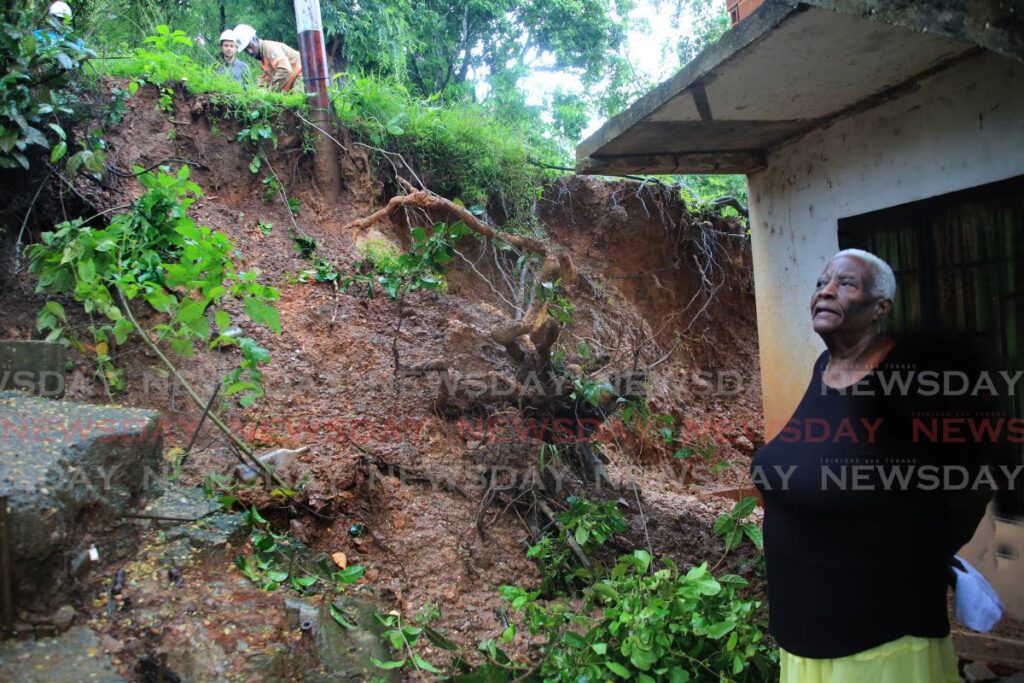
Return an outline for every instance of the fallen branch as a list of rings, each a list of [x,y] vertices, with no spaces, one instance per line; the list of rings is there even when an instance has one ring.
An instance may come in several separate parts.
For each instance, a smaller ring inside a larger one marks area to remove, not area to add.
[[[206,404],[193,389],[186,379],[182,376],[175,366],[150,338],[134,316],[129,305],[122,292],[118,289],[118,295],[122,305],[123,312],[144,342],[157,356],[182,386],[198,409],[205,411]],[[255,465],[254,469],[260,472],[271,481],[284,489],[288,489],[288,485],[277,474],[274,470],[260,460],[249,446],[238,437],[221,421],[219,417],[211,412],[208,416],[210,420],[251,463]]]
[[[392,197],[388,204],[367,217],[355,220],[344,226],[342,230],[363,230],[385,219],[402,207],[410,206],[430,211],[443,211],[455,216],[473,231],[490,238],[496,239],[512,246],[544,256],[548,255],[548,249],[541,241],[520,235],[502,232],[482,222],[467,209],[427,190],[417,190],[400,176],[398,180],[409,193]]]

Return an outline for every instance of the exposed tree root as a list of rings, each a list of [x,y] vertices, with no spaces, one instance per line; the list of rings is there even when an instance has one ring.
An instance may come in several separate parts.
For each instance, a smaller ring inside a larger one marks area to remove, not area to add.
[[[394,215],[397,211],[411,209],[458,220],[479,235],[540,258],[532,276],[532,286],[526,286],[531,268],[523,266],[519,277],[527,304],[525,310],[515,305],[516,317],[496,323],[486,334],[505,349],[518,368],[514,377],[495,371],[464,374],[443,358],[407,367],[401,367],[395,343],[394,349],[396,377],[423,376],[430,372],[442,373],[435,407],[450,416],[482,409],[489,414],[495,406],[512,405],[545,419],[543,441],[564,443],[555,432],[567,421],[574,424],[575,433],[584,428],[591,433],[616,410],[616,397],[634,398],[643,379],[636,381],[637,370],[602,368],[614,393],[601,396],[595,406],[575,394],[578,381],[590,381],[577,365],[556,373],[551,358],[564,326],[549,310],[554,303],[547,293],[554,290],[557,296],[572,296],[581,277],[569,253],[554,251],[550,246],[534,238],[497,230],[463,207],[428,190],[418,190],[405,179],[395,176],[407,193],[391,198],[386,206],[361,219],[350,222],[342,229],[358,233]],[[493,480],[495,473],[488,472],[488,487],[483,493],[473,524],[481,538],[486,538],[484,515],[495,502],[520,513],[528,497],[524,517],[534,520],[545,517],[558,524],[550,507],[532,486],[504,489]],[[582,475],[583,480],[597,486],[610,484],[598,451],[583,440],[569,447],[570,465]],[[468,497],[466,493],[453,484],[429,473],[382,461],[362,448],[364,466],[410,481],[429,483]],[[581,563],[587,566],[590,560],[576,547]],[[513,279],[502,271],[508,283]]]
[[[492,339],[503,346],[524,373],[546,371],[550,365],[551,352],[559,337],[563,325],[547,314],[548,302],[536,294],[542,283],[560,282],[562,286],[569,287],[575,284],[579,276],[575,264],[567,253],[553,254],[543,242],[529,237],[500,231],[480,220],[464,207],[427,190],[417,190],[405,179],[398,177],[398,181],[409,193],[393,197],[386,206],[367,217],[353,221],[344,226],[344,230],[361,231],[389,217],[400,208],[416,208],[431,212],[447,213],[462,221],[469,229],[481,235],[540,256],[543,260],[535,279],[534,295],[525,313],[520,319],[496,325],[490,332]],[[439,400],[443,405],[449,399],[448,388],[457,384],[460,378],[449,376],[448,381],[443,383]],[[415,374],[428,368],[398,369],[396,363],[396,371]],[[517,387],[516,380],[501,378],[501,385]],[[450,372],[444,365],[429,368]],[[523,391],[517,388],[514,393],[522,397]],[[507,401],[508,392],[502,392]]]
[[[501,232],[477,219],[470,211],[428,190],[417,190],[402,177],[396,178],[410,194],[393,196],[386,206],[367,217],[353,221],[344,226],[343,230],[362,231],[388,217],[401,207],[414,207],[429,211],[437,211],[449,213],[465,223],[472,230],[482,235],[498,240],[515,247],[544,256],[548,254],[548,249],[544,243],[535,239],[519,235]]]

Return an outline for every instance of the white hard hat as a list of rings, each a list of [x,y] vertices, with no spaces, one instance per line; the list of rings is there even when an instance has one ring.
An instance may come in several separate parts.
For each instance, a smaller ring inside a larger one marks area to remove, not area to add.
[[[236,39],[235,31],[228,29],[222,32],[218,41],[222,43],[229,40],[235,43]]]
[[[56,16],[65,19],[70,19],[72,16],[72,11],[70,7],[66,2],[58,1],[51,4],[48,11],[50,15]]]
[[[244,24],[240,24],[235,27],[233,31],[236,44],[241,49],[249,45],[249,44],[256,35],[255,29],[248,25]]]

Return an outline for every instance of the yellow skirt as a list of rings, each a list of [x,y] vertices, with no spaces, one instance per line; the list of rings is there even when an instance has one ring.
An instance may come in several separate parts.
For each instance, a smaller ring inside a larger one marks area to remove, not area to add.
[[[904,637],[852,655],[831,659],[814,659],[797,656],[780,649],[781,661],[781,683],[960,683],[957,667],[957,659],[950,635],[943,638]]]

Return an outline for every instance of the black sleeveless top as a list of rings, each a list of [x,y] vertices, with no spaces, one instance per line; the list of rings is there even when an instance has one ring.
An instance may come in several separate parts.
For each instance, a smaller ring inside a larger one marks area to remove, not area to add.
[[[977,482],[983,449],[950,442],[946,421],[965,410],[977,412],[978,398],[941,396],[942,375],[938,374],[939,395],[932,394],[934,376],[921,374],[925,369],[936,371],[908,346],[897,344],[882,364],[855,386],[839,391],[824,385],[822,376],[829,359],[827,350],[817,359],[808,389],[786,427],[754,456],[750,474],[764,497],[764,537],[771,633],[781,648],[795,655],[812,658],[835,658],[854,654],[904,636],[943,637],[949,633],[946,599],[952,555],[969,540],[983,513],[992,487],[970,490]],[[969,488],[954,491],[965,477]]]

